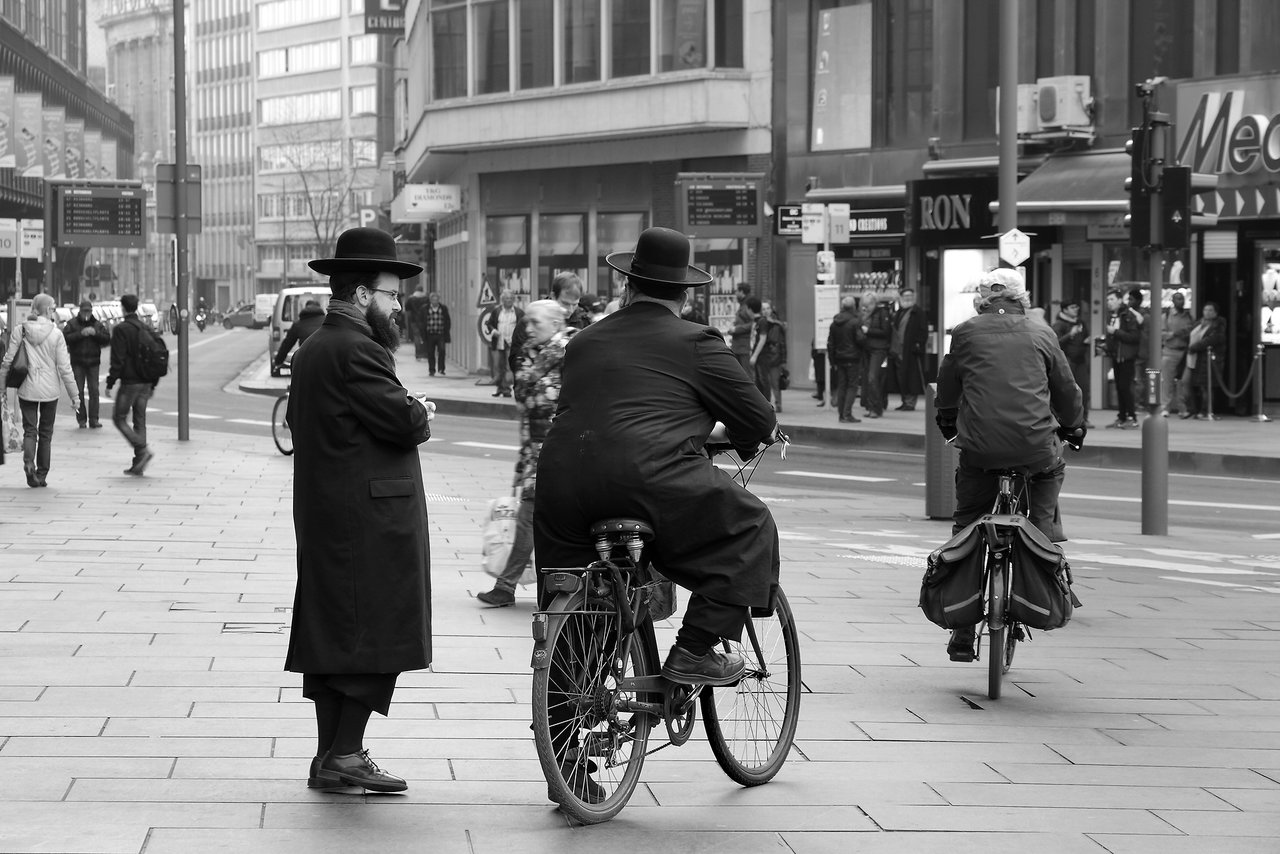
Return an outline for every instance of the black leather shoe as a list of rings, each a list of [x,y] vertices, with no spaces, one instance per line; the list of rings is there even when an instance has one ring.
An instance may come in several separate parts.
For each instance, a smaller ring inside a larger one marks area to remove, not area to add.
[[[320,765],[320,774],[336,777],[343,785],[359,786],[371,791],[392,793],[405,791],[407,787],[406,781],[382,770],[370,759],[367,749],[353,754],[340,755],[326,754]]]
[[[737,653],[721,653],[713,650],[702,656],[695,656],[679,646],[673,646],[662,668],[662,676],[671,681],[683,684],[721,686],[734,684],[741,679],[746,667],[746,661]]]
[[[975,650],[975,633],[972,627],[953,630],[947,649],[950,660],[961,662],[971,662],[976,659]]]
[[[321,765],[323,757],[318,755],[312,759],[307,784],[308,788],[319,789],[331,789],[346,788],[345,784],[331,772],[323,771]]]
[[[514,604],[515,598],[513,592],[495,588],[492,590],[484,592],[477,595],[477,600],[491,607],[504,607]]]
[[[26,465],[24,469],[27,485],[32,488],[38,487],[39,483],[34,466]]]

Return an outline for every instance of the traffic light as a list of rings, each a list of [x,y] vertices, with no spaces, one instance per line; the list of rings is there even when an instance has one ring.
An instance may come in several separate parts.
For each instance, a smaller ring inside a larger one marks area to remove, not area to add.
[[[1219,176],[1213,174],[1193,173],[1189,166],[1166,167],[1163,174],[1163,192],[1164,248],[1180,249],[1189,247],[1189,238],[1192,227],[1210,227],[1216,225],[1218,215],[1195,213],[1193,207],[1195,194],[1216,191]]]
[[[1131,159],[1131,176],[1125,180],[1125,190],[1130,196],[1129,211],[1124,218],[1124,225],[1130,230],[1130,245],[1139,248],[1147,248],[1152,244],[1151,233],[1151,197],[1146,168],[1148,131],[1143,128],[1133,128],[1131,139],[1127,142],[1125,148]]]

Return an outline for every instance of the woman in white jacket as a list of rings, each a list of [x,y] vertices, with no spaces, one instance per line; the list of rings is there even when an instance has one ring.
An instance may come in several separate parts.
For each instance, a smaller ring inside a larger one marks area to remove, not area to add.
[[[50,466],[52,437],[60,384],[66,391],[75,411],[80,407],[79,397],[64,336],[54,323],[55,303],[53,298],[45,293],[33,297],[30,317],[12,331],[8,347],[0,364],[0,388],[4,388],[10,368],[21,346],[27,347],[28,378],[17,390],[23,425],[23,460],[28,487],[44,487]]]

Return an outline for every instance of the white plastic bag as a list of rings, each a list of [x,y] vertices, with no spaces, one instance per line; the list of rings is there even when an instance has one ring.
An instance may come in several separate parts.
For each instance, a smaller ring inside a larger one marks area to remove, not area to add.
[[[515,537],[517,524],[516,517],[520,501],[517,495],[504,495],[490,501],[487,520],[482,531],[482,567],[487,574],[496,578],[502,575],[508,561]],[[519,584],[526,585],[535,582],[535,574],[531,560],[519,580]]]

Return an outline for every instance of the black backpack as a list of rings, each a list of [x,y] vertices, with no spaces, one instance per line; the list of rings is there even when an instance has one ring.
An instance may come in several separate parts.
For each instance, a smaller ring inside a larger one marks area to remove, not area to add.
[[[167,345],[161,336],[140,320],[135,324],[138,329],[137,341],[138,345],[134,357],[134,368],[140,380],[154,383],[168,373],[169,353]]]

